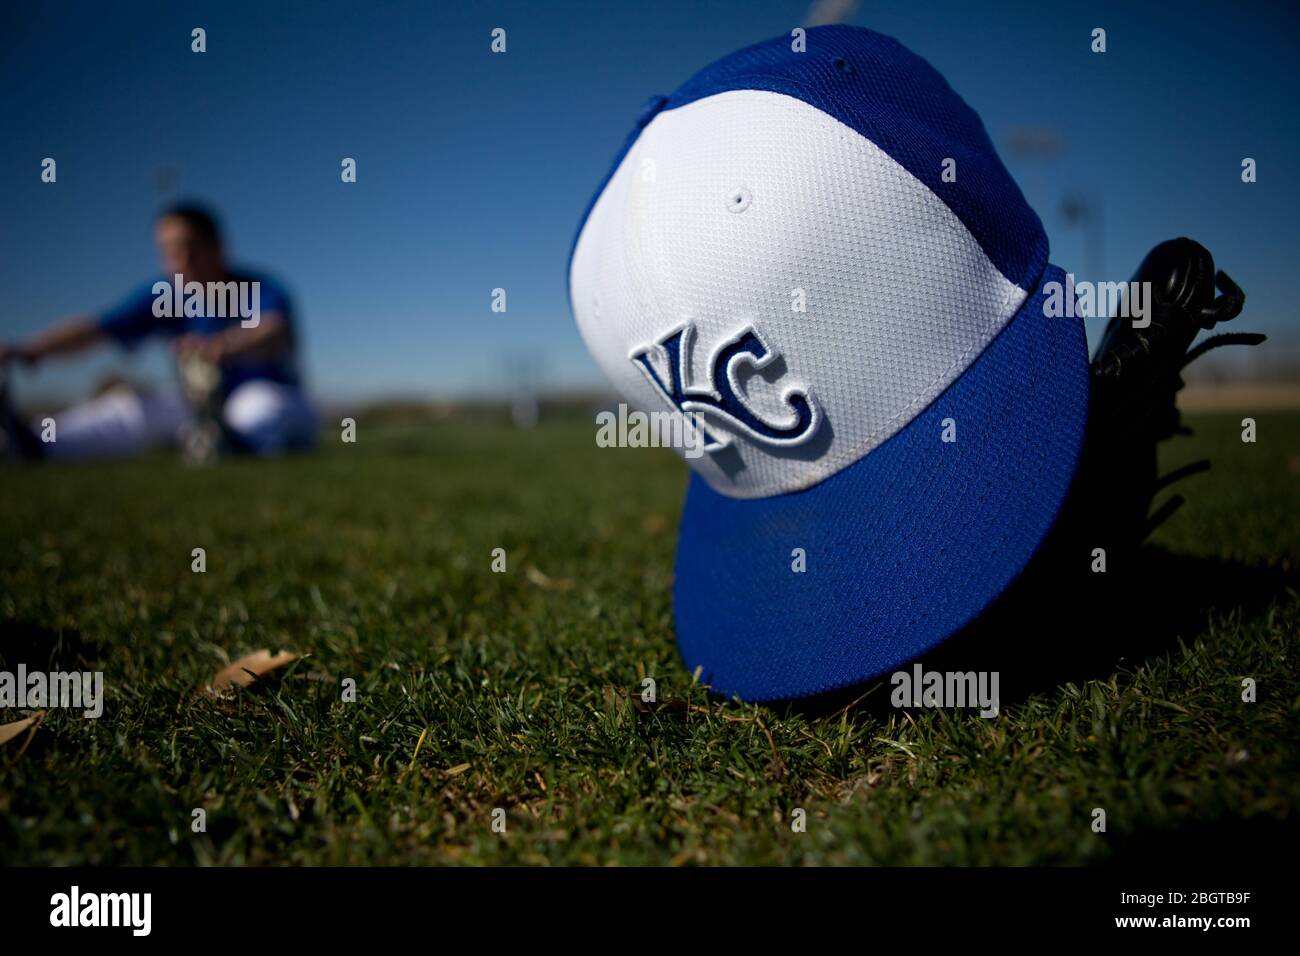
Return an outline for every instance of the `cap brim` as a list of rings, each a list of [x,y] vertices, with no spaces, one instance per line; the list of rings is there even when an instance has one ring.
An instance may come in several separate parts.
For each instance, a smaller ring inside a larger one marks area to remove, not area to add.
[[[681,523],[674,588],[678,643],[686,665],[717,693],[757,702],[804,697],[860,683],[912,661],[973,621],[1021,573],[1048,533],[1060,510],[1080,458],[1088,405],[1088,357],[1081,321],[1045,317],[1042,283],[973,365],[915,419],[862,459],[808,490],[753,501],[722,496],[692,472]],[[1042,281],[1065,283],[1060,269],[1048,267]]]

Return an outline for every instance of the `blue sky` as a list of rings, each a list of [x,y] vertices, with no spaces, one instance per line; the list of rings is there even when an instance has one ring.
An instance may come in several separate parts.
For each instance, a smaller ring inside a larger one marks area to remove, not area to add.
[[[0,267],[0,336],[19,337],[60,316],[106,307],[156,271],[148,225],[164,196],[156,184],[160,167],[177,169],[180,195],[204,199],[221,211],[237,262],[268,270],[289,284],[304,322],[308,371],[318,393],[336,398],[449,395],[503,391],[513,367],[532,362],[546,387],[586,387],[603,383],[577,335],[565,296],[565,263],[577,220],[643,102],[733,49],[791,30],[808,10],[804,2],[506,3],[226,3],[155,2],[6,4],[0,10]],[[1067,192],[1101,200],[1105,280],[1127,279],[1147,247],[1183,233],[1204,242],[1249,294],[1244,327],[1285,335],[1297,328],[1293,283],[1300,190],[1300,127],[1295,106],[1300,15],[1293,4],[1179,3],[1177,15],[1128,3],[1074,4],[930,2],[861,5],[848,21],[893,35],[933,63],[978,112],[1050,233],[1054,262],[1090,278],[1084,234],[1064,221],[1059,208]],[[25,378],[25,388],[76,393],[107,367],[166,377],[158,351],[125,359],[118,353],[43,369]],[[1058,130],[1066,150],[1051,161],[1010,156],[1004,143],[1017,128]],[[47,155],[59,160],[58,185],[41,185],[39,163]],[[1242,185],[1239,164],[1246,155],[1258,160],[1259,182]],[[339,161],[357,158],[359,183],[339,183]],[[508,30],[508,54],[489,53],[493,27]],[[189,52],[193,26],[207,29],[209,53]],[[1108,53],[1089,52],[1089,31],[1107,29]],[[489,311],[494,287],[508,289],[509,312]]]

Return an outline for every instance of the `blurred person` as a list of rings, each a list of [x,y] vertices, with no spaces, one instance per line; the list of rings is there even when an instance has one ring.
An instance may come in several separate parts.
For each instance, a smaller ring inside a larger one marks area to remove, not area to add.
[[[297,364],[293,308],[285,289],[272,279],[227,264],[218,220],[202,206],[185,203],[166,208],[155,220],[154,236],[164,273],[103,312],[81,315],[59,322],[20,343],[0,342],[0,370],[11,361],[34,365],[52,357],[80,354],[108,341],[129,348],[151,337],[170,338],[182,387],[139,389],[121,382],[88,401],[54,415],[53,441],[45,440],[14,412],[0,383],[0,414],[10,452],[26,458],[84,459],[128,455],[176,442],[195,460],[210,460],[218,447],[265,457],[314,445],[317,425],[315,412],[303,391]]]

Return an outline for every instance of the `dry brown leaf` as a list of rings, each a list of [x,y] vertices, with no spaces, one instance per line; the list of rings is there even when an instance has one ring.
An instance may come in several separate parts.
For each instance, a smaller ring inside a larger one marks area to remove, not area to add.
[[[528,564],[525,570],[527,579],[533,584],[541,588],[549,590],[559,590],[563,591],[571,589],[575,583],[569,579],[553,579],[532,564]]]
[[[3,745],[29,731],[33,732],[43,719],[46,711],[39,711],[28,717],[17,721],[0,725],[0,745]]]
[[[260,678],[298,659],[298,655],[284,651],[273,655],[267,650],[263,649],[241,658],[220,671],[215,677],[209,689],[214,694],[228,693],[236,687],[247,687]]]

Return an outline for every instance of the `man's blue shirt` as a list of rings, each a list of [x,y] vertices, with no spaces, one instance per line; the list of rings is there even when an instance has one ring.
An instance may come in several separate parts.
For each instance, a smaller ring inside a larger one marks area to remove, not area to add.
[[[190,333],[210,335],[240,324],[242,316],[209,314],[206,300],[199,316],[175,315],[164,317],[155,316],[155,303],[160,297],[154,286],[161,281],[169,287],[164,296],[174,296],[172,278],[161,276],[152,280],[101,314],[98,321],[101,331],[122,345],[129,347],[150,336],[174,337]],[[243,382],[260,379],[297,387],[301,382],[293,353],[296,343],[292,303],[285,289],[277,282],[262,275],[241,271],[231,273],[225,280],[240,283],[259,282],[259,314],[276,313],[281,314],[288,330],[289,354],[275,360],[227,361],[221,364],[221,392],[226,395]]]

